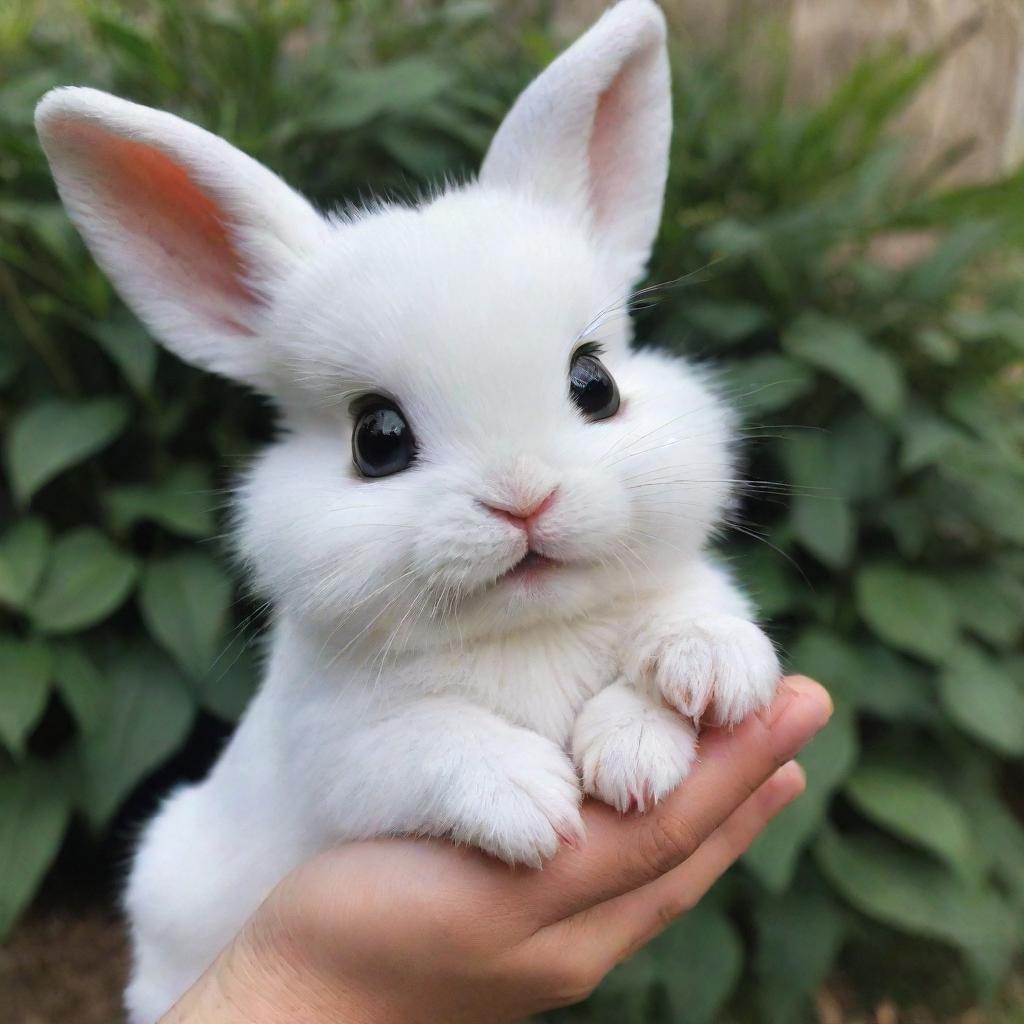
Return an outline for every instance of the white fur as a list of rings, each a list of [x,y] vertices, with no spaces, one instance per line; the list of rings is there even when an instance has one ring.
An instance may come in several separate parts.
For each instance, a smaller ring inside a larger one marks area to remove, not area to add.
[[[750,622],[746,602],[703,552],[729,498],[733,471],[731,416],[696,370],[664,354],[631,351],[625,303],[655,236],[665,176],[670,120],[663,18],[652,0],[623,0],[527,89],[496,136],[480,180],[411,207],[390,206],[324,219],[275,177],[220,140],[180,120],[90,90],[58,89],[40,103],[37,125],[68,210],[105,269],[152,331],[182,357],[266,390],[279,404],[284,430],[245,475],[236,501],[239,550],[276,609],[265,679],[227,749],[205,781],[173,793],[142,837],[126,897],[134,944],[134,967],[126,999],[133,1024],[154,1021],[190,985],[278,880],[304,859],[338,841],[402,832],[448,836],[515,863],[535,865],[581,835],[580,787],[618,807],[649,806],[682,779],[694,758],[694,729],[661,701],[698,717],[709,703],[728,722],[769,700],[779,671],[770,645]],[[365,481],[352,467],[350,400],[370,390],[398,400],[419,442],[417,463],[395,476]],[[584,340],[600,341],[623,400],[617,416],[591,424],[569,402],[567,376],[571,353]],[[535,578],[503,578],[528,550],[526,533],[483,507],[530,508],[555,488],[555,497],[532,531],[534,548],[563,564]]]

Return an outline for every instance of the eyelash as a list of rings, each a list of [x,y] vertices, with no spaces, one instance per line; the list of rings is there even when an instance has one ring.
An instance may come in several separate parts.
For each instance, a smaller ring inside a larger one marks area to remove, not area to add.
[[[598,356],[604,353],[605,347],[600,341],[585,341],[576,347],[572,353],[570,359],[570,366],[576,359],[587,355]]]

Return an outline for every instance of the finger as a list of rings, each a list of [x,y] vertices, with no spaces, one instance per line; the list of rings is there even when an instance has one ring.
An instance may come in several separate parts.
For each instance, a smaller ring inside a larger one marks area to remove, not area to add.
[[[720,825],[689,859],[658,879],[640,888],[588,909],[550,928],[554,931],[572,932],[572,943],[599,962],[618,962],[626,958],[695,906],[722,874],[744,853],[772,819],[803,792],[806,780],[803,770],[794,760],[778,770]]]
[[[652,882],[685,861],[774,772],[793,757],[827,722],[833,706],[821,685],[802,677],[791,677],[784,681],[773,705],[732,730],[709,729],[701,737],[701,762],[675,791],[647,814],[622,816],[602,804],[591,804],[586,811],[587,838],[578,849],[565,849],[532,880],[530,897],[537,913],[548,924]]]

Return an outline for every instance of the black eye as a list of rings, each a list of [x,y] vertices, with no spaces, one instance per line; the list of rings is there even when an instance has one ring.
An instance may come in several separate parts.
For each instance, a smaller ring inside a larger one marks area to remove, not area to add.
[[[353,462],[363,477],[376,478],[391,475],[407,468],[415,458],[416,446],[412,432],[403,414],[394,402],[379,396],[368,396],[360,401],[355,412],[355,422],[352,438]]]
[[[584,351],[574,357],[571,365],[569,378],[571,398],[582,412],[592,421],[601,420],[613,416],[619,410],[620,400],[617,385],[597,356],[590,352]]]

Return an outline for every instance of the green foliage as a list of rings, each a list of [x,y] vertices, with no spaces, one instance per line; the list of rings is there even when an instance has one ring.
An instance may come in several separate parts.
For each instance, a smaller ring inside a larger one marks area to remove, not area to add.
[[[63,15],[0,22],[0,575],[0,933],[16,919],[51,861],[73,814],[101,835],[138,784],[182,747],[200,710],[230,723],[241,713],[258,677],[252,645],[261,613],[242,596],[218,537],[223,499],[235,471],[272,427],[263,403],[162,353],[120,302],[87,254],[59,204],[31,125],[33,106],[47,87],[69,83],[95,85],[181,114],[223,134],[288,177],[323,206],[359,200],[370,188],[406,196],[443,174],[469,172],[521,76],[521,60],[504,71],[493,58],[518,52],[488,26],[488,7],[463,3],[409,17],[384,0],[359,6],[304,0],[249,0],[213,7],[203,2],[120,3],[114,0],[63,8]]]
[[[957,950],[983,994],[993,990],[1024,936],[1024,830],[1004,796],[1024,748],[1024,364],[1024,188],[1018,179],[937,194],[931,184],[952,156],[910,180],[888,128],[936,62],[882,54],[862,64],[826,103],[805,111],[786,107],[781,82],[752,96],[738,81],[753,54],[676,55],[676,132],[665,219],[651,280],[668,281],[638,324],[644,341],[712,358],[744,419],[751,480],[727,547],[793,667],[822,678],[837,698],[836,718],[802,755],[809,791],[773,823],[711,902],[618,970],[573,1019],[701,1022],[748,1012],[771,1024],[797,1020],[844,947],[871,959],[868,921]],[[72,815],[102,833],[135,787],[184,744],[199,711],[232,721],[250,695],[255,673],[250,639],[259,624],[216,540],[229,473],[268,433],[268,411],[256,400],[161,353],[116,299],[65,220],[31,129],[31,108],[47,86],[75,80],[186,115],[236,142],[326,206],[376,190],[400,194],[473,167],[508,100],[553,48],[535,24],[506,33],[485,4],[444,2],[413,16],[393,0],[331,5],[317,0],[239,0],[213,8],[196,0],[131,4],[110,0],[53,19],[9,18],[0,25],[0,420],[3,435],[0,574],[0,931],[16,919],[52,860]]]

